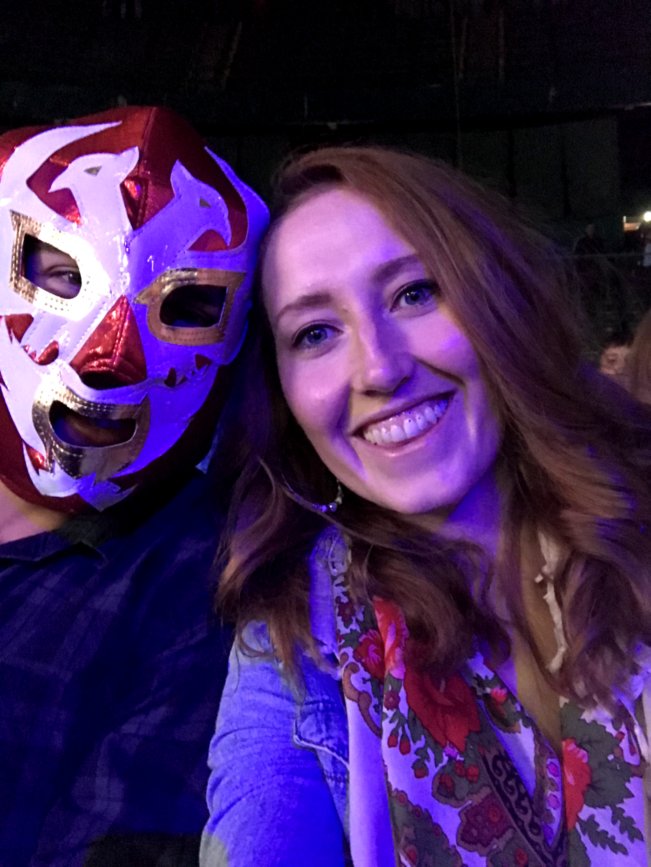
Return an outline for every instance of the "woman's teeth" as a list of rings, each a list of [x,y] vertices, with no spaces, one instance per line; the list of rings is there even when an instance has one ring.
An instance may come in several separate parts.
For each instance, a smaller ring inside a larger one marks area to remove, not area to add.
[[[362,431],[362,436],[366,441],[376,445],[384,445],[401,443],[413,439],[436,425],[445,413],[451,400],[452,395],[447,395],[438,399],[426,401],[409,410],[375,424],[370,425]]]

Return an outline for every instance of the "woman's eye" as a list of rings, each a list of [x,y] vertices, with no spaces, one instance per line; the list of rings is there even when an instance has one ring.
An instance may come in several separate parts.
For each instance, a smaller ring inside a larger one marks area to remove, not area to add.
[[[317,348],[327,341],[331,334],[332,330],[329,326],[323,325],[313,325],[299,331],[294,338],[292,342],[293,348],[302,349],[312,349]]]
[[[438,295],[439,291],[437,285],[431,281],[419,281],[405,286],[398,294],[394,303],[394,307],[415,307],[424,306],[430,303]]]

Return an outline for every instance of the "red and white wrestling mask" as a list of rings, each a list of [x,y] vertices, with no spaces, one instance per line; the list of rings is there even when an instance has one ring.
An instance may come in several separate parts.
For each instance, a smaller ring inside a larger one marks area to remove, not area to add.
[[[210,430],[215,421],[219,370],[235,357],[243,337],[257,246],[268,219],[265,205],[204,144],[187,122],[164,108],[122,108],[46,130],[16,130],[0,138],[0,479],[16,494],[28,501],[72,513],[89,505],[101,510],[123,498],[163,466],[178,466],[188,460],[199,428]]]

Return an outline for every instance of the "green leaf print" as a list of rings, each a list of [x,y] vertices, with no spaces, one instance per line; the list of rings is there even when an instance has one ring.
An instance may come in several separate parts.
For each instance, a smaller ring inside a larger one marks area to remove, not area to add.
[[[572,830],[568,836],[568,849],[569,863],[574,867],[592,867],[591,863],[584,844],[578,831]]]
[[[642,841],[643,835],[640,830],[635,824],[633,818],[625,813],[621,806],[616,805],[611,808],[612,821],[614,825],[619,827],[620,831],[624,834],[633,842],[637,840]]]
[[[579,819],[578,824],[582,831],[588,838],[593,845],[604,849],[608,849],[613,852],[623,854],[627,854],[627,849],[606,831],[600,828],[593,815],[585,819]]]
[[[630,772],[624,776],[619,768],[615,768],[613,762],[605,762],[599,765],[593,764],[593,756],[589,753],[589,758],[592,775],[592,779],[585,792],[585,804],[591,807],[606,807],[624,802],[633,796],[626,784],[630,778]]]
[[[588,722],[582,719],[580,708],[572,703],[567,703],[561,710],[563,732],[566,737],[573,737],[578,746],[586,750],[590,758],[590,766],[608,761],[619,744],[618,740],[612,735],[598,721]]]

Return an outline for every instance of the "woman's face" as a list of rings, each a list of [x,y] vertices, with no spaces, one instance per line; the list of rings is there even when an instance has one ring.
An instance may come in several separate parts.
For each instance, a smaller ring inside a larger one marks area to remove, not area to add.
[[[270,240],[263,266],[264,300],[274,336],[282,388],[291,411],[325,465],[343,484],[367,500],[406,515],[430,514],[443,519],[462,504],[469,505],[490,479],[503,433],[483,380],[477,355],[408,241],[395,232],[369,200],[345,188],[333,188],[307,199],[281,221]]]

